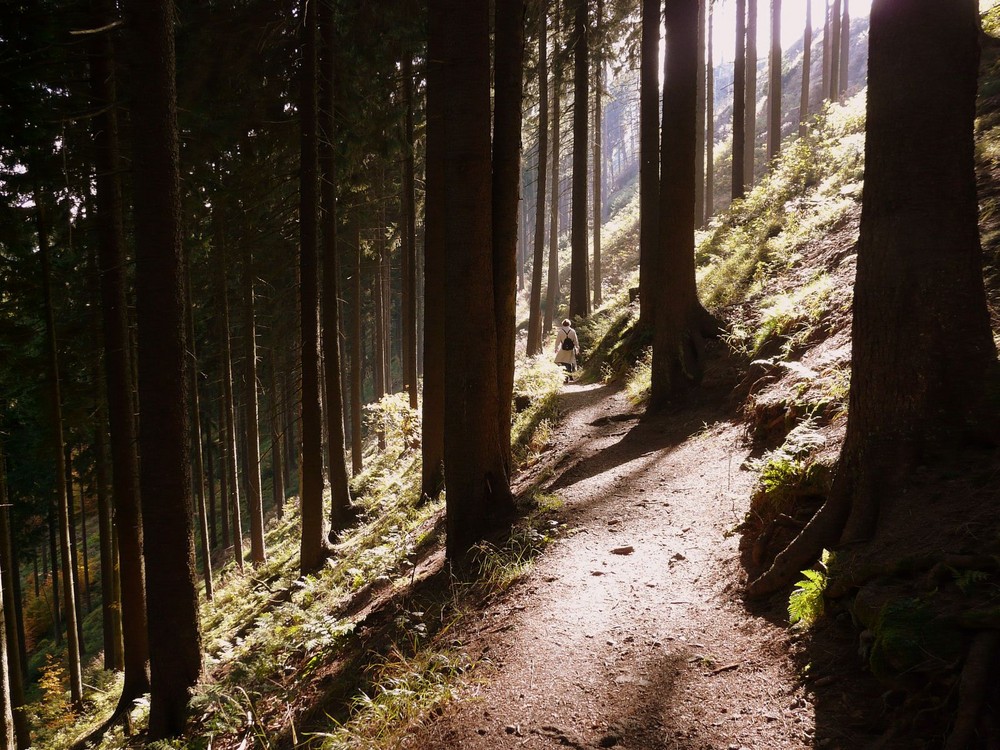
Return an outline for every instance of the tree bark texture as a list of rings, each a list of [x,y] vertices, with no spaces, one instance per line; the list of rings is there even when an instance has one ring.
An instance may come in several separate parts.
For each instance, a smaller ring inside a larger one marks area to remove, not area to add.
[[[640,60],[640,278],[639,282],[640,314],[639,326],[645,330],[652,327],[656,291],[653,267],[658,250],[659,224],[658,218],[659,204],[659,135],[660,127],[659,52],[661,17],[661,0],[643,0]]]
[[[351,501],[346,457],[340,328],[338,241],[337,181],[335,157],[335,34],[333,5],[326,3],[319,7],[319,29],[321,36],[319,60],[319,148],[318,155],[321,174],[322,266],[322,339],[324,378],[326,385],[327,407],[324,413],[326,423],[328,472],[331,490],[330,533],[346,530],[352,518]]]
[[[58,520],[58,539],[62,578],[62,607],[67,633],[67,654],[71,699],[76,711],[82,708],[82,678],[81,653],[75,597],[75,572],[72,562],[72,546],[67,495],[65,448],[58,352],[52,295],[51,264],[47,221],[41,195],[37,190],[35,196],[39,251],[42,273],[50,406],[51,449],[55,465],[56,493],[55,502]]]
[[[743,198],[746,190],[745,161],[745,152],[747,145],[745,136],[746,104],[747,95],[746,84],[746,0],[736,0],[736,40],[734,64],[734,78],[732,166],[732,177],[731,196],[733,200]]]
[[[548,111],[547,10],[547,3],[543,3],[539,9],[539,24],[538,31],[539,43],[537,72],[539,92],[538,149],[535,197],[535,216],[532,273],[529,304],[529,320],[526,352],[529,357],[542,353],[542,331],[541,288],[542,284],[545,244],[545,220],[546,183],[548,156]]]
[[[542,332],[543,341],[551,330],[555,319],[558,299],[560,290],[558,246],[559,240],[560,206],[560,128],[562,81],[562,66],[559,56],[559,30],[561,21],[560,4],[557,0],[557,10],[554,23],[553,68],[552,162],[549,240],[547,290]]]
[[[842,0],[843,7],[840,28],[840,40],[841,40],[839,57],[840,69],[838,77],[839,86],[838,101],[843,102],[848,89],[849,79],[850,51],[850,23],[849,0]]]
[[[782,58],[781,35],[781,0],[771,0],[771,42],[769,60],[768,117],[768,127],[767,156],[769,162],[773,162],[780,149],[781,141],[781,108],[782,86],[781,80]]]
[[[415,187],[415,162],[414,151],[416,147],[414,132],[413,71],[413,55],[407,50],[401,65],[403,103],[405,108],[403,127],[404,151],[402,177],[402,210],[403,214],[402,231],[403,242],[402,249],[402,335],[404,384],[408,391],[410,408],[418,409],[417,336],[417,261]]]
[[[830,497],[810,524],[748,589],[750,596],[765,595],[788,584],[827,545],[868,539],[874,533],[881,505],[894,497],[915,466],[951,449],[997,443],[998,414],[987,395],[998,379],[996,353],[990,329],[983,281],[974,160],[974,124],[979,54],[977,3],[967,0],[943,5],[932,0],[876,0],[871,12],[865,179],[855,288],[850,409],[845,440]]]
[[[132,62],[135,80],[141,82],[132,93],[132,123],[144,137],[133,139],[134,200],[136,235],[136,278],[141,469],[140,478],[144,531],[151,680],[149,726],[150,738],[177,737],[186,726],[190,692],[201,673],[201,641],[194,566],[188,390],[185,350],[183,253],[181,244],[179,146],[177,123],[173,25],[175,8],[170,0],[132,0],[126,5],[134,43]]]
[[[603,114],[603,93],[604,51],[599,49],[595,52],[594,71],[594,98],[593,171],[593,248],[592,303],[594,310],[602,305],[602,287],[601,230],[603,214],[602,124]],[[597,0],[596,37],[600,41],[604,35],[603,22],[604,0]]]
[[[445,292],[451,311],[445,322],[445,462],[447,469],[447,554],[450,560],[461,561],[473,545],[510,518],[513,506],[500,444],[496,339],[496,304],[493,286],[491,212],[489,0],[430,0],[430,38],[436,40],[442,63],[439,94],[442,118],[436,123],[443,131],[444,202]],[[468,357],[468,342],[477,340],[477,357]]]
[[[706,99],[707,103],[706,124],[707,125],[705,138],[706,144],[705,207],[702,225],[707,225],[714,213],[715,169],[714,160],[715,114],[714,98],[715,94],[713,45],[714,37],[714,3],[709,0],[708,5],[706,68],[707,79],[706,86]]]
[[[665,22],[667,34],[661,149],[660,222],[660,261],[656,268],[662,293],[657,299],[654,323],[650,410],[660,409],[674,396],[700,381],[703,367],[703,309],[697,299],[694,258],[695,115],[697,80],[698,0],[675,0],[665,7]]]
[[[494,115],[492,153],[492,257],[497,349],[497,396],[500,450],[508,484],[511,470],[511,414],[513,394],[517,271],[516,266],[519,190],[521,166],[521,141],[525,0],[495,0]]]
[[[812,36],[812,20],[811,9],[812,5],[811,1],[806,3],[806,16],[803,43],[802,84],[801,84],[798,133],[800,137],[805,137],[808,131],[809,106],[810,102]]]
[[[708,0],[699,0],[698,11],[698,25],[697,62],[698,72],[696,96],[695,125],[696,140],[695,161],[695,225],[700,228],[705,209],[705,151],[706,129],[706,87],[705,22],[706,18],[705,7]]]
[[[22,642],[17,624],[19,617],[15,599],[16,591],[13,566],[14,560],[9,518],[10,499],[7,492],[6,479],[6,468],[2,445],[0,445],[0,567],[0,587],[3,596],[0,607],[3,619],[2,636],[4,640],[3,652],[0,656],[0,667],[6,674],[0,674],[0,689],[4,696],[3,721],[5,732],[0,743],[5,750],[24,750],[31,746],[29,718],[26,712],[18,709],[25,705],[24,678],[20,656]]]
[[[237,442],[236,413],[233,379],[230,312],[227,274],[228,241],[220,198],[219,205],[213,207],[214,238],[218,255],[217,280],[221,311],[222,367],[225,459],[226,487],[228,492],[222,494],[223,513],[228,515],[231,525],[234,560],[241,571],[244,564],[239,462]]]
[[[758,0],[746,0],[746,54],[745,123],[744,177],[747,186],[752,186],[755,182],[756,137],[758,94],[757,76],[758,68],[757,39]]]
[[[589,78],[589,0],[576,0],[574,19],[574,87],[573,142],[572,207],[571,234],[571,274],[569,314],[570,318],[583,317],[590,315],[590,301],[588,235],[588,180]]]
[[[254,566],[260,566],[267,560],[264,538],[263,502],[261,486],[260,451],[256,325],[256,307],[254,293],[254,272],[253,251],[248,243],[244,248],[242,276],[244,359],[243,375],[245,384],[244,405],[244,434],[246,446],[245,472],[247,489],[247,510],[250,517],[251,561]]]
[[[303,0],[302,57],[300,100],[300,249],[299,266],[300,286],[301,436],[301,479],[300,490],[302,522],[300,544],[300,568],[303,575],[317,572],[329,554],[323,516],[323,437],[320,370],[319,291],[319,159],[318,137],[317,3]]]

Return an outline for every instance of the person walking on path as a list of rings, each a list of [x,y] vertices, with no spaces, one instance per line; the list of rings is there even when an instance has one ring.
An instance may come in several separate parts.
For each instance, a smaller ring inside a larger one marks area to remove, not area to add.
[[[579,341],[576,331],[572,328],[570,319],[564,319],[557,331],[555,354],[555,363],[560,364],[567,370],[566,379],[568,383],[572,378],[572,374],[576,369],[579,350]]]

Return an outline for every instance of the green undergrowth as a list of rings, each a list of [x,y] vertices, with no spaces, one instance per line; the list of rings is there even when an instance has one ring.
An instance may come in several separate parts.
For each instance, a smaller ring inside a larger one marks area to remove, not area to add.
[[[750,514],[766,522],[781,514],[794,514],[797,504],[802,498],[824,496],[828,490],[832,467],[815,459],[815,454],[826,445],[826,437],[818,430],[814,420],[806,419],[791,430],[780,447],[764,453],[761,457],[750,462],[750,467],[758,472],[758,479],[750,501]]]
[[[839,226],[860,198],[864,145],[864,95],[863,91],[843,105],[829,105],[817,118],[807,137],[795,139],[784,146],[773,169],[763,176],[744,199],[734,201],[728,209],[717,216],[701,238],[696,251],[702,299],[710,309],[718,310],[750,300],[764,292],[766,281],[787,271],[802,261],[803,247]]]
[[[267,563],[239,570],[231,560],[215,568],[215,601],[201,600],[202,635],[206,676],[193,695],[191,737],[167,747],[207,748],[224,737],[265,749],[290,740],[294,746],[333,748],[382,748],[388,738],[448,699],[475,664],[449,641],[449,633],[486,598],[515,583],[530,570],[533,560],[561,529],[550,516],[559,499],[538,495],[521,499],[525,512],[507,538],[482,547],[476,555],[478,577],[465,580],[441,571],[416,602],[408,592],[418,562],[443,542],[443,500],[420,502],[419,420],[402,394],[386,397],[365,411],[370,428],[383,430],[386,448],[380,450],[374,437],[366,444],[364,470],[350,481],[357,520],[336,539],[330,559],[316,575],[299,576],[299,520],[297,499],[292,498],[267,521]],[[562,369],[541,357],[519,364],[514,389],[522,404],[512,429],[516,457],[521,464],[543,449],[556,416],[556,396],[562,383]],[[54,722],[48,735],[37,735],[36,748],[66,747],[93,729],[112,710],[120,690],[120,677],[92,667],[87,672],[89,710],[79,718],[70,714],[65,696],[65,677],[52,665],[46,704],[60,707],[64,722]],[[398,611],[374,646],[362,648],[358,631],[366,603],[381,597]],[[99,747],[109,749],[129,746],[120,728],[113,728]],[[147,721],[148,703],[141,700],[132,712],[132,724],[140,732]],[[327,720],[309,719],[309,728],[296,727],[295,715],[318,713]],[[302,705],[307,694],[329,705]]]

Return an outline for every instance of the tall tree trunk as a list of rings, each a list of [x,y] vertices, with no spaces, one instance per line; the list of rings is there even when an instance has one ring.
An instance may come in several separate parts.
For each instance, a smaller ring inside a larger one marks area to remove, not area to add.
[[[227,549],[231,544],[230,521],[230,509],[229,450],[226,438],[227,432],[226,427],[227,417],[224,390],[220,390],[218,398],[219,406],[219,448],[220,480],[220,505],[219,509],[221,525],[221,535],[223,548]]]
[[[548,155],[548,104],[547,19],[547,3],[542,3],[539,9],[539,25],[538,30],[539,44],[537,73],[539,93],[538,146],[537,174],[535,194],[535,214],[532,274],[529,304],[529,318],[526,354],[530,356],[540,354],[542,350],[542,328],[541,291],[545,244],[545,220],[546,178]]]
[[[658,251],[659,219],[659,138],[660,122],[659,53],[662,3],[658,0],[642,0],[642,30],[640,54],[640,273],[639,287],[640,313],[639,327],[644,330],[651,330],[656,296],[654,267]]]
[[[706,15],[705,6],[708,0],[699,0],[698,7],[698,22],[697,61],[698,73],[696,94],[695,125],[696,142],[695,151],[695,227],[701,227],[705,209],[705,151],[706,129],[706,62],[705,47],[706,33],[705,29]]]
[[[212,418],[211,399],[205,425],[204,451],[206,468],[208,501],[207,510],[210,549],[215,549],[218,543],[217,512],[216,494],[215,489],[216,483],[215,460],[215,441],[213,437],[212,426],[213,422]]]
[[[12,583],[10,573],[10,556],[9,531],[7,519],[8,508],[6,488],[6,475],[4,454],[0,445],[0,537],[0,547],[2,551],[0,573],[2,580],[0,587],[0,750],[14,750],[18,748],[18,732],[14,724],[16,714],[15,709],[23,705],[23,687],[20,676],[20,666],[17,654],[16,642],[17,632],[12,621],[12,607],[8,604],[12,597]],[[16,694],[20,687],[20,704]]]
[[[353,305],[351,346],[351,408],[352,474],[356,475],[363,470],[362,411],[362,371],[361,367],[362,351],[362,287],[361,279],[362,259],[362,245],[360,233],[357,228],[357,218],[353,220],[355,246],[352,276],[352,297]],[[424,434],[421,442],[426,452],[426,442],[428,385],[425,378],[424,392],[423,425]]]
[[[231,327],[227,277],[227,239],[222,206],[220,201],[213,209],[213,219],[216,247],[219,257],[217,264],[217,283],[222,306],[221,317],[223,401],[226,484],[228,491],[223,498],[223,511],[230,517],[234,558],[239,569],[243,569],[244,560],[239,471],[239,454],[237,444],[236,413],[232,368]]]
[[[768,161],[772,163],[780,150],[781,140],[781,107],[782,87],[781,78],[782,58],[781,35],[781,0],[771,0],[771,42],[769,59],[768,118],[768,130],[767,153]]]
[[[661,152],[660,223],[661,261],[657,268],[662,292],[657,299],[654,324],[650,411],[660,409],[672,398],[700,380],[703,369],[703,336],[714,332],[709,325],[711,320],[698,301],[695,280],[694,247],[695,109],[696,105],[698,0],[672,0],[664,9],[667,35]]]
[[[324,413],[327,428],[328,468],[332,499],[330,518],[331,534],[345,530],[351,521],[352,513],[345,452],[344,417],[340,339],[339,266],[337,259],[338,246],[335,153],[335,123],[334,110],[335,88],[335,34],[333,5],[328,3],[319,7],[319,29],[321,36],[319,60],[321,67],[318,78],[319,92],[319,141],[318,156],[321,175],[322,273],[322,339],[324,378],[326,384],[327,408]]]
[[[278,357],[276,353],[276,343],[272,343],[269,353],[270,393],[270,410],[272,474],[272,500],[279,516],[283,518],[285,497],[284,472],[282,456],[283,451],[282,440],[281,410],[279,399],[278,379],[276,373],[278,365]]]
[[[244,251],[243,286],[244,331],[244,377],[245,387],[244,414],[246,451],[245,474],[247,478],[247,509],[250,517],[251,561],[254,566],[260,566],[266,561],[260,464],[259,414],[257,384],[257,370],[256,315],[254,293],[254,273],[252,248],[247,244]]]
[[[736,42],[734,64],[734,83],[732,165],[732,179],[731,196],[733,200],[743,198],[746,190],[745,153],[747,146],[745,130],[747,93],[746,86],[746,69],[747,65],[746,46],[746,0],[736,0]]]
[[[746,100],[745,104],[746,110],[744,126],[745,130],[744,175],[747,185],[752,186],[755,182],[756,135],[758,95],[757,74],[758,66],[757,43],[757,36],[758,0],[746,0],[747,5],[746,28],[746,87],[745,92]]]
[[[810,96],[810,79],[812,36],[812,19],[811,12],[812,2],[809,0],[806,4],[806,16],[803,43],[802,81],[800,97],[799,118],[799,126],[798,131],[799,137],[806,137],[808,130],[808,124]]]
[[[509,484],[511,469],[511,416],[515,365],[514,361],[516,302],[516,260],[521,150],[525,0],[496,0],[495,13],[494,117],[492,153],[492,264],[496,335],[497,400],[499,431],[499,448],[506,476],[505,481]]]
[[[25,710],[20,710],[25,705],[24,674],[20,657],[23,642],[18,627],[19,618],[16,603],[14,560],[9,518],[10,499],[7,495],[5,458],[0,444],[0,567],[0,586],[3,598],[0,607],[3,617],[3,635],[5,639],[5,653],[0,656],[0,660],[6,660],[6,676],[0,674],[0,690],[5,691],[9,684],[9,696],[6,702],[12,712],[11,718],[13,733],[9,732],[11,725],[6,722],[6,708],[4,712],[4,724],[8,729],[2,746],[8,750],[16,746],[17,750],[26,750],[31,744],[29,718]]]
[[[73,492],[72,447],[67,443],[64,448],[65,483],[67,518],[69,530],[69,549],[73,582],[75,617],[77,628],[77,638],[82,658],[85,651],[83,624],[85,613],[82,601],[82,586],[79,575],[80,565],[79,545],[77,534],[75,499]],[[81,489],[81,507],[82,505],[82,487]]]
[[[561,26],[561,0],[557,0],[554,22],[553,66],[552,165],[547,289],[542,334],[543,340],[551,331],[556,314],[557,304],[560,289],[559,274],[558,240],[560,215],[560,198],[559,194],[560,172],[560,112],[562,88],[562,64],[559,57],[559,30]]]
[[[428,34],[426,126],[427,130],[424,263],[425,290],[424,381],[421,448],[422,454],[421,494],[424,498],[437,499],[444,487],[445,363],[445,311],[452,302],[446,298],[444,279],[446,269],[445,242],[445,226],[448,219],[445,197],[445,154],[448,147],[445,132],[445,111],[442,87],[445,72],[442,60],[443,35]]]
[[[318,254],[319,250],[319,159],[318,140],[317,3],[303,0],[302,57],[300,100],[300,288],[302,437],[302,468],[300,489],[302,521],[300,551],[300,569],[303,574],[315,573],[329,554],[323,515],[323,472],[322,411],[320,390]]]
[[[386,395],[388,378],[386,353],[387,345],[386,316],[385,312],[386,302],[384,294],[385,286],[383,277],[385,269],[385,245],[384,238],[385,226],[378,227],[378,238],[376,242],[377,255],[372,278],[372,289],[373,313],[375,321],[373,361],[374,361],[374,399],[377,403]],[[384,451],[386,447],[386,439],[383,415],[379,414],[376,429],[377,444],[380,451]]]
[[[183,259],[180,231],[180,184],[173,32],[174,6],[170,0],[132,0],[127,4],[135,46],[132,58],[135,80],[142,83],[133,92],[132,123],[144,137],[132,140],[137,254],[136,269],[140,426],[139,443],[141,451],[140,492],[142,500],[147,582],[147,605],[151,676],[149,734],[151,740],[180,735],[186,727],[189,695],[201,672],[201,642],[195,581],[188,416],[189,412],[185,361],[186,339],[183,318]]]
[[[841,102],[843,101],[848,89],[848,85],[850,57],[850,23],[849,0],[842,0],[843,8],[840,29],[840,45],[839,62],[840,66],[838,78],[839,86],[839,90],[837,96],[837,100]]]
[[[52,600],[50,604],[50,610],[53,628],[53,641],[59,647],[62,643],[62,608],[60,602],[58,538],[58,528],[55,502],[49,506],[48,517],[49,553],[49,572],[52,583]]]
[[[402,69],[403,104],[405,108],[403,127],[404,149],[402,177],[402,242],[402,324],[401,341],[403,349],[403,358],[404,383],[408,393],[410,409],[418,409],[417,340],[417,287],[416,270],[417,266],[414,153],[415,146],[414,131],[413,78],[412,54],[407,50],[403,56]]]
[[[452,311],[445,321],[445,458],[447,469],[447,532],[446,553],[450,560],[460,562],[473,545],[510,520],[514,508],[500,446],[496,340],[496,305],[493,288],[491,212],[489,0],[431,0],[429,36],[443,63],[438,83],[442,118],[434,123],[444,131],[444,183],[437,186],[444,190],[445,292]],[[477,339],[477,357],[468,357],[468,340]]]
[[[604,51],[598,50],[594,67],[594,101],[593,176],[593,308],[599,308],[602,303],[602,287],[601,230],[603,210],[602,183],[602,138]],[[604,0],[597,0],[596,37],[599,41],[604,37],[603,22]]]
[[[703,217],[703,225],[707,225],[714,213],[714,194],[715,190],[714,173],[715,108],[714,103],[715,93],[713,48],[714,34],[714,2],[708,0],[708,6],[706,68],[707,77],[706,86],[706,98],[707,106],[705,139],[706,143],[705,210]]]
[[[71,699],[75,709],[82,709],[82,668],[74,585],[75,573],[73,568],[71,550],[72,546],[66,478],[65,446],[62,416],[61,391],[58,367],[58,353],[52,296],[51,266],[48,230],[41,194],[36,190],[35,198],[39,253],[42,265],[44,308],[46,327],[46,340],[50,406],[51,410],[52,450],[55,463],[56,487],[56,505],[58,512],[58,535],[63,583],[63,612],[65,619],[67,635],[67,652]]]
[[[830,24],[831,31],[830,38],[830,56],[829,99],[836,102],[839,98],[840,90],[840,61],[841,39],[841,0],[834,0],[831,7]]]
[[[948,3],[875,1],[871,10],[865,172],[855,291],[849,420],[830,498],[813,520],[747,591],[754,597],[782,588],[828,544],[868,541],[879,544],[877,521],[883,503],[894,501],[911,478],[914,467],[973,445],[997,445],[999,417],[995,397],[999,371],[984,290],[976,188],[974,126],[979,62],[978,4],[972,0]]]
[[[92,608],[91,592],[90,585],[90,573],[88,535],[86,517],[85,495],[81,483],[80,492],[80,552],[82,556],[83,578],[83,599],[85,607],[85,612],[90,612]],[[83,640],[81,635],[81,643],[83,646]]]
[[[98,509],[97,513],[100,551],[102,627],[104,658],[104,669],[111,671],[120,671],[124,669],[122,642],[121,601],[115,597],[114,579],[117,562],[113,555],[113,542],[111,497],[108,491],[109,485],[106,428],[108,422],[106,405],[103,396],[107,389],[103,368],[97,363],[99,389],[96,423],[94,429],[94,440],[97,500]]]
[[[821,96],[822,100],[826,100],[830,98],[830,90],[831,38],[831,15],[830,0],[824,0],[824,18],[822,52],[822,85]]]
[[[589,0],[575,0],[576,4],[574,16],[574,90],[571,249],[572,251],[569,317],[584,317],[590,314],[590,301],[588,235],[587,167],[588,157],[589,89]]]
[[[186,298],[186,322],[188,329],[188,341],[190,360],[189,366],[190,388],[192,405],[191,418],[191,437],[194,459],[194,478],[196,510],[198,519],[202,568],[206,597],[210,601],[214,599],[211,553],[208,536],[208,522],[205,492],[205,479],[202,440],[199,387],[199,367],[190,276],[190,268],[187,269]]]

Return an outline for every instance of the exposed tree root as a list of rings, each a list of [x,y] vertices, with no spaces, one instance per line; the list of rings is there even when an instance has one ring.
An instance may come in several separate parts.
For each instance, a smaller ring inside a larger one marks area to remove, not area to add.
[[[836,542],[842,530],[850,508],[849,493],[835,491],[803,529],[775,559],[770,568],[747,586],[746,593],[747,597],[753,599],[765,597],[793,583],[801,570],[812,565],[819,556],[822,550]]]
[[[954,726],[943,750],[963,750],[970,747],[978,724],[988,685],[996,673],[998,657],[1000,653],[1000,632],[993,630],[983,630],[976,635],[968,651],[959,686],[959,703]]]

